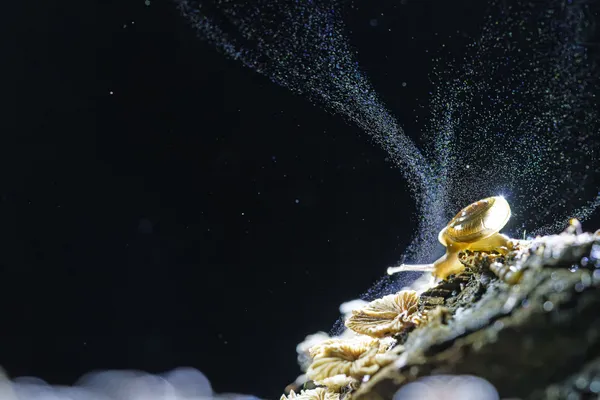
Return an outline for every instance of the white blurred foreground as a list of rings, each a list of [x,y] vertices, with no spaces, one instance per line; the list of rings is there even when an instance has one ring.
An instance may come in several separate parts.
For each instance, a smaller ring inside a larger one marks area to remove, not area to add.
[[[205,375],[192,368],[179,368],[160,375],[153,375],[139,371],[130,371],[126,370],[116,371],[93,372],[84,376],[73,386],[52,386],[37,378],[25,377],[9,380],[0,369],[0,400],[258,400],[256,396],[229,393],[217,394],[213,392],[211,384]]]
[[[199,371],[192,368],[178,368],[164,374],[154,375],[139,371],[125,370],[94,372],[84,375],[74,386],[52,386],[40,379],[31,377],[23,377],[9,380],[0,368],[0,400],[259,400],[256,396],[230,393],[216,394],[207,377]],[[490,383],[483,379],[472,376],[456,376],[441,375],[422,378],[403,387],[395,394],[393,400],[499,400],[498,393]]]
[[[499,395],[494,386],[484,379],[473,376],[463,375],[459,376],[441,375],[435,376],[425,377],[404,386],[395,394],[393,400],[448,400],[452,399],[461,400],[499,400]]]

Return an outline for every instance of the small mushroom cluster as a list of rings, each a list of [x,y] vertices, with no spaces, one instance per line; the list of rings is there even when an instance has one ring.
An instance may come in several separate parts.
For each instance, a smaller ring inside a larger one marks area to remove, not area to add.
[[[397,344],[393,336],[418,326],[426,322],[426,314],[419,310],[419,294],[413,290],[403,290],[373,301],[353,311],[345,321],[346,327],[354,334],[343,337],[325,340],[312,346],[309,352],[312,360],[306,371],[306,378],[316,384],[316,388],[302,391],[298,394],[292,391],[287,396],[282,396],[281,400],[300,398],[303,400],[320,399],[336,400],[343,393],[348,397],[350,392],[358,387],[361,381],[365,381],[382,367],[389,364],[403,348]]]

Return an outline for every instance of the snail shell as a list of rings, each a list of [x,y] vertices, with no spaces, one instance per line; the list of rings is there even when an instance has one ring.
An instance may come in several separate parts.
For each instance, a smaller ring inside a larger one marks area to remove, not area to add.
[[[444,246],[448,246],[448,242],[463,243],[474,243],[490,237],[500,231],[506,224],[511,216],[511,210],[509,205],[505,198],[500,196],[496,196],[483,199],[471,204],[460,211],[439,234],[438,239]]]

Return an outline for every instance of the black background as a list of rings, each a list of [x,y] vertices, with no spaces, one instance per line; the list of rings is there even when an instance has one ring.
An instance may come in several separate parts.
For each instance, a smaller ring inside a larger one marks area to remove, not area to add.
[[[208,375],[216,390],[275,397],[299,374],[294,347],[309,333],[329,329],[338,317],[338,304],[357,297],[384,275],[385,268],[398,260],[413,234],[414,205],[400,171],[385,161],[386,155],[360,131],[221,54],[199,39],[170,2],[165,0],[101,2],[21,2],[12,4],[2,13],[3,83],[0,196],[2,334],[0,344],[0,363],[11,376],[35,375],[55,384],[70,383],[93,369],[133,368],[157,373],[179,366],[193,366]],[[427,98],[432,54],[444,44],[458,55],[483,21],[484,2],[409,1],[369,2],[346,14],[352,44],[358,48],[361,66],[408,133],[418,131],[414,110]]]

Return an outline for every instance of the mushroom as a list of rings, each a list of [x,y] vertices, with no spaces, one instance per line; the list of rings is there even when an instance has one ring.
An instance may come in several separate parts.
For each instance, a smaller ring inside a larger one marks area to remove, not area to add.
[[[361,309],[353,311],[351,317],[345,321],[345,325],[350,329],[358,333],[377,338],[381,338],[394,335],[402,331],[408,326],[415,326],[421,323],[424,317],[419,311],[419,297],[416,291],[408,290],[404,290],[395,294],[384,296],[383,298],[374,300]]]
[[[360,379],[366,375],[371,375],[377,371],[381,366],[386,365],[392,361],[388,353],[389,342],[382,341],[366,336],[359,336],[351,339],[332,339],[314,346],[310,351],[313,361],[306,373],[308,379],[315,381],[322,381],[327,378],[342,374],[358,379]]]
[[[459,212],[438,235],[438,239],[446,248],[446,254],[432,264],[415,264],[411,265],[403,264],[397,267],[388,267],[388,275],[403,271],[433,271],[434,276],[441,279],[445,279],[449,276],[463,271],[464,267],[460,262],[458,256],[459,252],[464,250],[479,251],[495,251],[505,255],[511,247],[509,238],[499,232],[507,223],[511,215],[511,209],[505,198],[501,196],[496,196],[480,200],[466,207]]]

